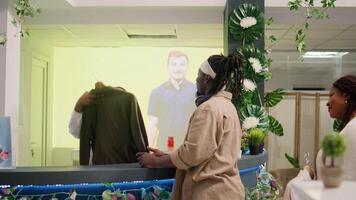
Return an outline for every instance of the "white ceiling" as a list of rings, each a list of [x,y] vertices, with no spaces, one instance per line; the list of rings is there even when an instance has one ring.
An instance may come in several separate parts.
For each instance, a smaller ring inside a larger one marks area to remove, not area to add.
[[[144,45],[149,46],[195,46],[222,47],[223,42],[223,13],[225,0],[197,0],[191,1],[169,0],[67,0],[33,0],[33,2],[43,9],[41,14],[27,21],[32,36],[41,40],[48,40],[56,45],[67,46],[85,45],[106,46]],[[351,19],[356,19],[356,7],[340,7],[330,10],[330,20],[312,21],[306,40],[308,49],[337,49],[356,50],[356,21]],[[279,42],[272,46],[266,40],[266,46],[271,48],[275,51],[296,50],[294,41],[296,25],[302,22],[302,13],[293,13],[286,7],[275,7],[285,5],[284,1],[278,0],[267,0],[265,10],[266,18],[273,17],[275,21],[274,25],[265,29],[266,38],[271,35],[275,35]],[[154,35],[176,35],[171,39],[132,39],[127,36],[132,33]],[[356,1],[338,0],[340,5],[356,5]],[[73,7],[69,2],[78,5],[84,5],[84,7]],[[117,5],[109,7],[104,5]],[[91,5],[87,8],[84,4]]]

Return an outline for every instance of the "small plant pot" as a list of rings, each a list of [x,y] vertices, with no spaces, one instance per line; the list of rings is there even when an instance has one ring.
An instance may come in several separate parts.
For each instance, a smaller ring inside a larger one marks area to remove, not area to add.
[[[258,146],[249,145],[250,154],[253,155],[257,155],[263,152],[263,150],[264,144],[262,144]]]
[[[340,167],[329,167],[321,166],[320,168],[321,178],[326,188],[334,188],[339,187],[342,181],[343,177],[343,169]]]

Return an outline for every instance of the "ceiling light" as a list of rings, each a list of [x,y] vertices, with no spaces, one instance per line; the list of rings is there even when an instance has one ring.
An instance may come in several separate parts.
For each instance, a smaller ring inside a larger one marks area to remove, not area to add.
[[[339,52],[323,51],[309,51],[307,52],[301,57],[306,58],[340,58],[344,55],[348,54],[350,52]]]

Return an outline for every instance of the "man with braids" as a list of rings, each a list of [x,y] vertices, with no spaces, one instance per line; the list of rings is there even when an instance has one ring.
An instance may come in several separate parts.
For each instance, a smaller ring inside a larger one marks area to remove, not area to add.
[[[346,138],[347,148],[343,160],[343,167],[344,179],[351,181],[356,181],[356,76],[352,75],[347,75],[340,78],[332,84],[332,87],[329,94],[329,99],[327,105],[330,117],[341,120],[341,125],[339,128],[340,133]],[[322,150],[319,150],[316,159],[316,169],[317,174],[314,173],[315,169],[309,166],[304,167],[304,169],[299,172],[298,176],[289,182],[286,188],[284,195],[284,200],[291,200],[291,186],[293,182],[302,181],[310,181],[313,179],[321,179],[321,175],[319,171],[318,171],[322,165]],[[340,160],[336,160],[337,164],[339,164]]]
[[[142,166],[151,168],[166,167],[177,167],[172,200],[225,200],[229,199],[240,200],[244,199],[244,188],[241,181],[237,167],[237,161],[240,149],[240,144],[242,133],[238,116],[235,106],[231,103],[232,95],[237,96],[240,94],[243,77],[243,67],[240,58],[236,55],[231,55],[227,57],[220,55],[213,55],[201,64],[196,80],[197,90],[196,109],[190,119],[188,130],[185,139],[184,144],[175,151],[169,154],[164,154],[161,150],[150,148],[151,153],[146,153],[142,152],[137,154],[138,160]],[[223,90],[227,87],[232,89],[232,93]],[[230,78],[234,79],[234,86],[229,82]]]

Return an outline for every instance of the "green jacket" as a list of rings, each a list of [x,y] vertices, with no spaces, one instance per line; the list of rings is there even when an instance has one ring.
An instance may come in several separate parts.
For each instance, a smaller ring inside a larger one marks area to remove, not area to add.
[[[93,156],[92,163],[95,165],[125,163],[137,162],[135,156],[137,152],[143,152],[147,151],[148,141],[146,131],[139,106],[137,100],[133,94],[110,87],[104,87],[106,88],[92,90],[91,93],[95,94],[95,99],[93,103],[83,109],[82,123],[80,133],[80,165],[89,165],[90,149],[93,149]]]

